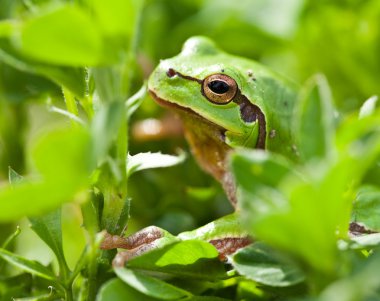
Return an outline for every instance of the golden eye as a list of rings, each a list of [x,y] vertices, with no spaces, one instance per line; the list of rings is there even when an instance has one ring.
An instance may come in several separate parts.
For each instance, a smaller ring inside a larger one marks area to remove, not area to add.
[[[235,96],[237,92],[238,88],[235,80],[228,76],[224,74],[213,74],[204,79],[202,86],[202,92],[205,97],[211,102],[217,104],[226,104],[230,102]]]

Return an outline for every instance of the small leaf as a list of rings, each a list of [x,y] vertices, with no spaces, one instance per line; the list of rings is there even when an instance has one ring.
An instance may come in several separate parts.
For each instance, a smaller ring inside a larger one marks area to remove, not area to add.
[[[256,243],[251,246],[244,248],[240,250],[231,257],[232,261],[231,262],[234,268],[241,274],[259,283],[276,287],[283,287],[295,285],[305,280],[305,277],[298,267],[282,260],[273,250],[261,243]]]
[[[134,155],[128,155],[127,166],[127,171],[129,175],[141,170],[157,168],[167,167],[176,165],[181,163],[185,160],[186,156],[184,152],[181,152],[179,156],[170,155],[158,153],[153,153],[147,152],[149,153],[141,153]]]
[[[204,241],[198,240],[186,240],[188,241],[175,242],[158,249],[155,249],[147,253],[137,257],[127,262],[126,267],[132,269],[140,269],[148,271],[155,271],[163,273],[166,273],[178,276],[213,280],[226,277],[223,265],[218,258],[218,253],[212,245]],[[203,272],[207,270],[207,273]]]
[[[17,226],[16,231],[11,234],[7,237],[7,238],[3,243],[1,247],[1,248],[5,249],[9,248],[8,247],[21,232],[21,230],[19,226]]]
[[[20,268],[21,269],[25,271],[40,277],[46,279],[54,281],[57,281],[56,277],[51,270],[50,270],[37,261],[27,259],[18,255],[12,253],[6,250],[2,249],[0,249],[0,257],[7,261],[9,263]]]
[[[372,96],[364,102],[360,109],[359,114],[359,118],[361,118],[372,115],[375,111],[378,98],[377,96]]]
[[[334,112],[331,93],[327,80],[323,75],[317,75],[308,81],[303,89],[300,93],[299,101],[297,103],[295,124],[298,140],[299,149],[301,157],[304,161],[314,158],[323,158],[330,155],[333,149],[334,131]]]
[[[20,175],[10,167],[8,169],[8,175],[9,183],[12,185],[14,185],[22,182],[23,181],[23,177]]]
[[[136,111],[143,101],[147,93],[147,88],[145,83],[139,90],[126,101],[126,105],[128,114],[128,119],[130,119],[133,113]]]
[[[37,217],[28,219],[31,221],[31,227],[36,234],[46,243],[56,256],[60,267],[60,273],[68,273],[68,268],[63,251],[62,242],[61,217],[61,210],[59,207],[58,209],[42,216]]]
[[[26,55],[32,58],[43,62],[60,65],[79,66],[94,65],[98,64],[101,56],[101,37],[97,30],[96,26],[88,15],[77,6],[72,4],[68,5],[64,5],[44,10],[40,10],[38,15],[32,17],[20,26],[20,32],[16,34],[17,38],[14,44]]]
[[[6,41],[0,40],[0,60],[4,61],[7,64],[20,71],[40,75],[45,77],[57,84],[58,86],[62,85],[69,89],[79,97],[83,97],[86,91],[85,72],[84,68],[63,67],[59,66],[52,66],[37,62],[20,56],[18,52]]]
[[[353,204],[353,210],[352,215],[353,221],[361,223],[365,225],[365,227],[371,230],[380,232],[380,222],[379,218],[380,214],[380,188],[373,186],[365,186],[360,189],[358,193],[357,197]]]
[[[114,278],[103,285],[100,289],[96,297],[96,301],[124,301],[128,300],[149,301],[157,301],[157,299],[145,295],[132,288],[124,283],[119,279]]]
[[[131,270],[123,268],[116,268],[115,271],[116,275],[123,281],[135,289],[146,295],[159,299],[164,300],[175,300],[187,297],[191,295],[190,293],[186,291],[176,287],[163,281],[146,275],[141,272]]]
[[[32,153],[33,160],[42,177],[33,181],[25,181],[14,186],[8,186],[0,189],[0,221],[9,221],[17,219],[26,215],[31,216],[43,213],[53,209],[64,202],[70,201],[76,194],[84,189],[89,182],[89,177],[93,163],[88,132],[83,129],[76,129],[51,131],[36,141]]]

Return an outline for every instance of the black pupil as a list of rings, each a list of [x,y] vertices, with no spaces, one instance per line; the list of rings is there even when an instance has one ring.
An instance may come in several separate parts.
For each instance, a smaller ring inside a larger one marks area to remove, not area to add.
[[[225,82],[220,80],[215,80],[209,83],[208,82],[208,87],[209,87],[211,91],[217,94],[222,94],[226,93],[229,89],[229,85]]]

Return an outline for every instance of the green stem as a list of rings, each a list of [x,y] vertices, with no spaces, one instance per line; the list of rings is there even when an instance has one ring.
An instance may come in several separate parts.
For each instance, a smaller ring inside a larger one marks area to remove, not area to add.
[[[81,104],[89,119],[90,121],[93,118],[94,112],[93,108],[92,97],[88,95],[86,96],[81,98],[80,101]]]
[[[103,191],[105,200],[105,207],[103,213],[107,215],[104,219],[106,223],[105,226],[109,233],[116,234],[121,234],[125,227],[127,215],[125,214],[126,210],[126,206],[129,206],[127,199],[127,189],[128,177],[126,167],[127,163],[128,145],[128,112],[127,109],[121,121],[116,146],[116,161],[122,174],[121,181],[116,185],[112,185],[108,191]],[[118,101],[122,101],[131,94],[131,88],[134,71],[133,65],[136,60],[137,47],[139,38],[139,32],[143,5],[143,1],[139,1],[136,5],[138,4],[136,21],[134,26],[135,30],[128,50],[123,60],[120,64],[121,69],[115,69],[120,71],[113,76],[119,76],[112,82],[118,82],[120,90],[116,98]]]
[[[88,258],[88,265],[87,269],[88,275],[88,295],[87,300],[95,300],[97,292],[99,287],[98,286],[97,276],[98,268],[97,260],[99,253],[99,243],[96,242],[96,239],[93,235],[90,239],[89,253]]]
[[[76,116],[78,116],[78,109],[76,101],[74,96],[68,89],[63,86],[62,85],[62,90],[64,97],[66,105],[67,111]]]
[[[73,301],[73,296],[72,287],[71,285],[68,287],[66,287],[65,296],[65,301]]]

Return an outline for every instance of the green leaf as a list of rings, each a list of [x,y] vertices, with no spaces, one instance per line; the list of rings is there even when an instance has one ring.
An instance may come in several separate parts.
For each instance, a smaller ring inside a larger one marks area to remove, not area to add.
[[[10,167],[8,169],[8,175],[9,183],[13,185],[20,183],[23,181],[23,177],[20,175]]]
[[[213,280],[225,277],[225,273],[223,265],[218,258],[218,253],[212,245],[206,242],[199,240],[187,240],[185,241],[175,242],[158,249],[155,249],[147,253],[137,257],[127,262],[126,267],[132,269],[136,269],[148,271],[153,271],[170,274],[178,276]],[[207,273],[203,272],[207,270]]]
[[[363,235],[353,237],[350,239],[348,247],[351,249],[358,249],[360,250],[373,248],[378,247],[380,246],[380,233],[375,233],[371,234]]]
[[[343,154],[350,153],[352,157],[357,155],[358,159],[362,159],[363,153],[368,151],[371,157],[377,153],[376,144],[380,135],[380,110],[376,110],[373,114],[358,118],[356,114],[349,116],[344,121],[338,129],[336,139],[336,144],[339,151]],[[376,152],[373,154],[370,152]]]
[[[128,119],[129,120],[134,112],[136,111],[143,101],[145,97],[147,94],[147,87],[145,83],[136,93],[129,98],[127,99],[126,104],[127,109]]]
[[[60,65],[77,66],[94,65],[99,64],[102,50],[102,40],[101,36],[98,32],[96,25],[88,15],[77,6],[70,4],[51,8],[43,10],[39,10],[39,13],[23,23],[16,35],[14,42],[15,47],[19,48],[22,53],[34,59],[47,63]]]
[[[380,232],[380,222],[379,218],[380,214],[380,188],[373,186],[365,186],[360,189],[358,193],[357,197],[353,204],[353,208],[352,217],[353,221],[361,223],[365,225],[365,227],[371,230]]]
[[[281,287],[291,286],[299,283],[305,280],[305,277],[298,267],[294,264],[285,261],[276,253],[270,248],[261,243],[256,243],[248,247],[241,249],[231,257],[231,262],[234,268],[242,275],[259,283],[270,286]]]
[[[128,35],[132,34],[135,22],[136,17],[137,5],[141,5],[141,0],[136,1],[132,0],[110,0],[106,2],[101,0],[93,0],[87,1],[94,12],[97,23],[101,31],[106,35],[112,36],[115,35]]]
[[[30,273],[45,279],[51,280],[56,282],[57,281],[56,277],[51,270],[50,270],[37,261],[27,259],[18,255],[12,253],[6,250],[0,248],[0,257],[7,261],[9,263],[13,265],[18,267],[23,270]]]
[[[380,286],[380,278],[378,275],[380,268],[380,252],[376,252],[370,256],[368,260],[357,269],[354,271],[353,275],[343,278],[329,285],[320,295],[318,299],[320,301],[340,300],[341,301],[371,300],[367,297],[373,296]],[[379,300],[377,298],[372,300]]]
[[[96,297],[96,301],[124,301],[128,300],[151,301],[156,301],[157,299],[145,295],[132,288],[124,283],[119,279],[112,279],[103,285],[100,289]]]
[[[376,106],[378,99],[378,97],[376,96],[372,96],[364,102],[360,109],[359,114],[359,118],[363,118],[364,117],[369,116],[375,113]]]
[[[43,216],[28,219],[31,221],[31,227],[36,234],[46,243],[55,254],[57,258],[61,270],[60,272],[66,275],[68,270],[67,264],[64,255],[62,245],[61,216],[61,212],[60,208]],[[9,168],[9,178],[11,184],[17,183],[21,183],[24,178],[16,173],[13,169]]]
[[[166,300],[175,300],[187,297],[191,295],[190,293],[186,291],[176,287],[163,281],[146,275],[141,272],[137,271],[133,271],[128,269],[122,268],[116,268],[115,271],[116,275],[123,281],[135,289],[146,295],[159,299]]]
[[[85,74],[84,68],[78,68],[55,66],[51,66],[22,57],[13,48],[8,42],[9,41],[0,40],[0,59],[14,68],[24,72],[36,74],[44,76],[60,86],[62,85],[69,89],[79,97],[83,97],[86,91]]]
[[[0,278],[0,295],[3,301],[4,300],[11,300],[13,301],[14,296],[26,295],[29,293],[32,285],[33,281],[32,275],[27,273],[21,273],[19,275],[7,278],[3,277]]]
[[[68,272],[68,268],[63,251],[62,242],[61,217],[61,210],[59,207],[58,209],[49,213],[45,215],[33,218],[28,218],[31,222],[31,227],[36,234],[46,243],[56,256],[60,267],[60,273],[66,276]]]
[[[269,153],[265,155],[256,151],[250,152],[237,152],[232,157],[232,169],[238,184],[242,183],[240,196],[241,214],[248,231],[254,236],[275,247],[291,252],[317,269],[330,272],[335,268],[336,242],[335,234],[339,213],[332,209],[334,216],[331,218],[325,217],[322,225],[319,216],[327,216],[328,205],[341,199],[339,194],[337,200],[335,192],[328,196],[327,191],[322,190],[318,183],[318,177],[309,182],[304,178],[295,173],[290,171],[289,166],[284,165],[283,159]],[[316,175],[320,176],[320,172],[314,168]],[[294,241],[300,242],[294,249]],[[338,186],[335,190],[341,192]],[[316,248],[320,251],[315,252]]]
[[[298,144],[301,157],[304,161],[314,158],[323,158],[329,156],[333,150],[334,130],[334,111],[332,101],[331,92],[326,79],[323,75],[316,75],[306,83],[303,89],[300,93],[299,99],[297,103],[295,125],[298,140]]]
[[[36,142],[32,154],[33,159],[36,167],[47,181],[58,182],[62,185],[77,187],[88,183],[88,177],[93,166],[93,161],[89,134],[86,130],[78,128],[73,129],[58,129],[41,136]]]
[[[17,23],[15,21],[11,20],[3,20],[1,21],[0,22],[0,38],[3,37],[9,37],[12,35],[14,28],[15,27]]]
[[[263,185],[276,187],[284,178],[290,174],[295,175],[293,168],[292,163],[285,158],[281,156],[261,150],[247,151],[241,149],[237,155],[232,154],[231,158],[233,162],[233,166],[235,173],[240,185],[246,190],[255,193],[257,188],[263,187]],[[255,181],[245,175],[253,173]]]
[[[164,154],[158,153],[153,153],[147,152],[149,153],[139,153],[135,155],[128,155],[127,166],[127,170],[128,176],[138,171],[149,169],[167,167],[176,165],[181,163],[185,160],[186,156],[184,152],[183,152],[178,156]]]
[[[41,175],[40,179],[32,181],[25,181],[13,187],[9,186],[0,189],[0,221],[9,221],[18,219],[26,215],[31,216],[43,213],[53,209],[65,202],[72,200],[75,194],[83,190],[89,182],[89,176],[93,166],[93,162],[90,144],[89,133],[80,128],[67,130],[55,130],[44,135],[35,141],[32,156],[34,162]]]
[[[327,274],[333,275],[338,260],[337,239],[347,237],[351,206],[356,188],[365,172],[379,155],[380,139],[377,129],[373,135],[367,134],[375,129],[375,123],[370,122],[348,140],[353,149],[348,152],[341,152],[339,157],[331,158],[323,162],[310,162],[303,169],[302,173],[286,171],[290,167],[284,168],[283,160],[269,153],[265,156],[255,151],[248,152],[238,151],[232,157],[232,170],[235,176],[237,183],[241,187],[240,201],[242,215],[249,232],[254,236],[275,247],[285,250],[294,255],[302,262],[311,265],[314,270]],[[364,143],[360,145],[357,140],[351,140],[353,136]],[[353,123],[346,130],[349,134],[349,129],[357,123]],[[294,241],[298,242],[297,248],[294,248]]]

